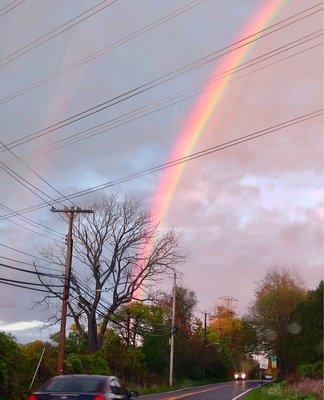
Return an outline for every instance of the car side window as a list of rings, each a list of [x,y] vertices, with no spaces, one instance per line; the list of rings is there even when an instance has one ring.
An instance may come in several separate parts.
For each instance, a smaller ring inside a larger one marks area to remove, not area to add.
[[[123,394],[121,388],[120,384],[117,379],[112,379],[110,383],[111,388],[111,392],[114,394],[118,395],[122,395]]]
[[[127,396],[129,393],[125,386],[120,382],[122,381],[117,380],[119,384],[121,392],[120,394]]]

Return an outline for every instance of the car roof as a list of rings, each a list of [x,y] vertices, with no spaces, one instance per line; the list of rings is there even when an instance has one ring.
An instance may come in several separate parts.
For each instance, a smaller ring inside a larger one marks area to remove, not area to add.
[[[111,380],[112,379],[118,379],[117,377],[113,376],[101,375],[83,374],[68,374],[64,375],[58,375],[52,378],[74,377],[90,377],[103,378]]]

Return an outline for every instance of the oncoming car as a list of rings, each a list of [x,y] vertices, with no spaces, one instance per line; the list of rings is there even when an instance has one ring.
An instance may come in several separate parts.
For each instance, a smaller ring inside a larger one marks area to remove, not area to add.
[[[123,400],[138,396],[138,392],[129,392],[122,384],[119,379],[113,376],[89,375],[63,375],[54,377],[44,384],[40,389],[29,396],[27,400],[100,400],[123,399]]]
[[[246,378],[246,374],[243,372],[236,372],[235,374],[234,372],[234,377],[236,381],[241,380],[243,380],[243,382]]]

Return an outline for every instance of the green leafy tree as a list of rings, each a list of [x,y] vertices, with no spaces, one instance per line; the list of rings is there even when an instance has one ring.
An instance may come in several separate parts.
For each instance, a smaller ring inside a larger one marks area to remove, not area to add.
[[[322,280],[316,289],[308,292],[306,297],[297,307],[291,316],[289,328],[291,335],[291,355],[296,364],[307,363],[315,363],[321,361],[323,356],[323,288],[324,284]]]
[[[21,358],[25,361],[21,363],[24,365],[25,375],[30,382],[31,380],[40,358],[43,350],[45,348],[44,354],[36,378],[35,383],[35,387],[45,382],[54,375],[56,370],[57,352],[57,348],[50,343],[38,340],[19,346],[23,357]]]
[[[283,376],[292,369],[292,361],[289,353],[290,339],[291,341],[290,327],[291,317],[295,309],[305,298],[305,290],[296,277],[285,271],[281,272],[274,270],[270,270],[266,275],[257,288],[254,302],[251,307],[249,319],[255,328],[259,339],[260,348],[278,357],[278,363],[280,370],[280,374]]]
[[[248,321],[237,316],[234,311],[234,310],[222,305],[217,307],[215,312],[210,321],[208,338],[210,344],[215,343],[218,347],[226,364],[236,369],[241,369],[241,364],[251,353],[255,347],[256,339],[256,333],[254,329]]]
[[[22,355],[18,345],[15,339],[11,334],[7,334],[4,332],[0,332],[0,399],[2,395],[4,399],[17,396],[20,387],[22,375],[22,365],[21,367]]]
[[[195,308],[197,304],[197,296],[193,291],[188,288],[182,286],[178,286],[176,290],[176,317],[175,319],[177,327],[187,334],[192,332],[194,326],[196,322],[194,315]],[[171,327],[172,307],[172,294],[163,294],[158,302],[158,304],[166,310],[166,324]]]

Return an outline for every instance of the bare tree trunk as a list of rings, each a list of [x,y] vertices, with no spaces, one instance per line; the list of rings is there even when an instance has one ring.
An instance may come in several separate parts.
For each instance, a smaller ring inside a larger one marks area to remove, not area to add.
[[[94,353],[98,350],[98,341],[97,328],[97,324],[96,320],[95,313],[91,313],[91,314],[88,319],[88,336],[87,340],[88,350],[89,354]]]

